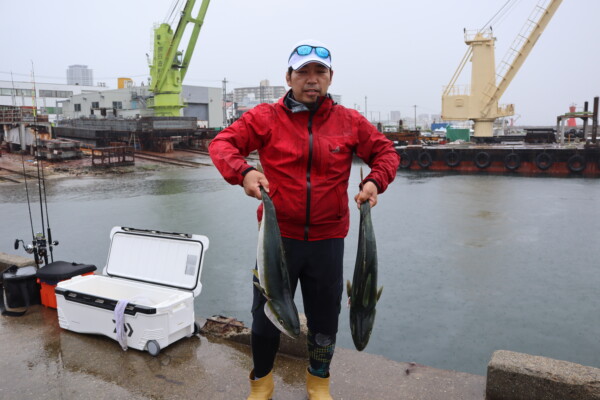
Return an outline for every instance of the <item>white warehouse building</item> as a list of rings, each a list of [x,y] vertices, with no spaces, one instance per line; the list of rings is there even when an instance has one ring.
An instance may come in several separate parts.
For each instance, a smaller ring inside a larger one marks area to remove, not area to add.
[[[96,93],[109,89],[103,86],[92,86],[70,85],[51,83],[45,83],[35,82],[35,89],[36,92],[34,97],[34,84],[31,82],[0,80],[0,106],[33,107],[34,103],[34,99],[40,114],[48,114],[50,122],[54,122],[62,112],[62,101],[66,100],[73,95]]]

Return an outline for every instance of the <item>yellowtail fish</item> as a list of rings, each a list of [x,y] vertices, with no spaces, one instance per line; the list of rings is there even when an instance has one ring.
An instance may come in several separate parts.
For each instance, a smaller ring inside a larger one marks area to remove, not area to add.
[[[350,325],[353,341],[357,350],[362,351],[367,345],[370,338],[374,323],[376,312],[375,306],[381,295],[383,287],[377,290],[377,255],[376,242],[370,212],[371,204],[367,201],[360,205],[360,222],[357,254],[352,284],[347,280],[347,293],[349,298],[350,312]]]
[[[264,312],[271,322],[282,332],[292,338],[298,338],[300,331],[300,324],[297,309],[294,302],[290,283],[289,274],[274,205],[265,190],[260,187],[263,204],[263,214],[259,229],[257,255],[257,268],[254,273],[259,282],[253,282],[267,300],[264,306]]]

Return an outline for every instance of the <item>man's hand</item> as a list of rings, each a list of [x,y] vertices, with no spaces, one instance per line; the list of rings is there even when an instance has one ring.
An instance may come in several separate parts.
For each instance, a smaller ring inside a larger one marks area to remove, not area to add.
[[[366,201],[369,201],[371,207],[373,207],[377,204],[377,200],[378,190],[376,185],[371,181],[368,181],[363,184],[362,189],[354,198],[357,204],[357,206],[360,210],[360,205]]]
[[[251,170],[244,176],[243,185],[245,193],[249,196],[262,200],[260,189],[260,185],[264,188],[266,192],[269,192],[269,183],[267,179],[264,174],[256,170]]]

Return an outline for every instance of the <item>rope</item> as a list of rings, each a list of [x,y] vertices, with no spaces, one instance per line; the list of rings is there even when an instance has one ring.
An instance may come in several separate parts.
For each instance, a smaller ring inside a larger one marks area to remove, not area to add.
[[[520,0],[507,0],[503,6],[497,11],[483,27],[479,30],[480,32],[487,28],[487,27],[491,27],[492,23],[495,25],[500,25],[501,21],[506,15],[512,7],[513,8]]]
[[[182,8],[182,5],[180,5],[180,0],[176,0],[173,4],[172,2],[172,9],[170,14],[169,17],[166,18],[165,21],[167,24],[172,25],[177,15],[174,16],[175,12]]]

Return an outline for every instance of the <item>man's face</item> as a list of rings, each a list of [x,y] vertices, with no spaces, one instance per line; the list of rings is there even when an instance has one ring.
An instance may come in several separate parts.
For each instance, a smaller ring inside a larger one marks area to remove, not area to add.
[[[286,79],[287,83],[291,88],[295,99],[302,103],[312,103],[316,102],[318,96],[325,96],[331,83],[333,71],[319,63],[309,63],[301,68],[290,73],[292,74],[286,74]]]

